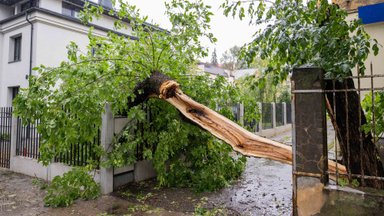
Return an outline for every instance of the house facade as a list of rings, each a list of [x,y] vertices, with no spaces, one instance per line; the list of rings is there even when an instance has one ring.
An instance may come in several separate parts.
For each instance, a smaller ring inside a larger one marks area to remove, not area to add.
[[[340,0],[333,0],[332,2],[347,10],[348,14],[347,20],[361,19],[364,26],[365,31],[373,38],[377,40],[379,44],[384,45],[384,0],[366,0],[362,1]],[[383,49],[384,47],[380,47],[380,50],[377,56],[370,54],[365,62],[366,70],[365,74],[370,75],[371,66],[372,64],[372,70],[374,75],[384,76],[384,53]],[[384,77],[378,77],[373,80],[373,87],[384,87]],[[362,87],[370,87],[371,83],[371,79],[362,79],[361,81]],[[353,74],[357,74],[356,69]]]
[[[131,37],[132,29],[128,28],[119,30],[114,29],[114,25],[115,17],[108,15],[103,15],[99,20],[94,20],[88,25],[82,24],[78,18],[79,12],[84,4],[84,0],[2,0],[0,3],[0,107],[8,106],[12,106],[12,101],[20,89],[28,86],[28,77],[35,74],[32,68],[39,65],[44,65],[50,67],[58,66],[60,62],[66,60],[67,54],[66,46],[72,41],[76,42],[81,50],[85,50],[89,42],[87,34],[90,26],[94,26],[94,34],[98,36],[106,36],[107,32],[111,31]],[[98,4],[107,9],[112,8],[111,0],[87,0],[92,4]]]

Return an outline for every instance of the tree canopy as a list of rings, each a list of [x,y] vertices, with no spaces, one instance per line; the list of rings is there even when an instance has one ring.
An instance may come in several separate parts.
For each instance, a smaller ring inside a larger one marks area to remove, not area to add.
[[[272,2],[264,0],[256,1],[231,1],[227,0],[222,5],[226,15],[238,16],[241,20],[246,16],[251,18],[250,24],[257,26],[257,30],[252,41],[246,44],[243,50],[244,57],[248,62],[252,62],[255,57],[268,60],[266,74],[271,73],[275,83],[286,80],[287,76],[293,68],[305,65],[321,67],[327,72],[326,76],[338,78],[348,76],[352,68],[358,65],[361,73],[365,71],[364,61],[367,57],[371,49],[377,54],[378,50],[378,45],[376,39],[371,39],[360,24],[360,20],[347,21],[347,12],[336,5],[329,4],[327,0],[312,0],[308,1],[298,0],[277,0]]]

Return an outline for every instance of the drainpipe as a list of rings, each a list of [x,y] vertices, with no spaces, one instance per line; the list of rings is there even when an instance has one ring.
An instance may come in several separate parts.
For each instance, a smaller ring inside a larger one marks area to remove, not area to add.
[[[30,53],[29,70],[29,74],[25,77],[28,79],[32,74],[32,63],[33,47],[33,36],[34,28],[33,23],[29,20],[28,15],[28,10],[26,13],[26,20],[31,26],[30,43]]]

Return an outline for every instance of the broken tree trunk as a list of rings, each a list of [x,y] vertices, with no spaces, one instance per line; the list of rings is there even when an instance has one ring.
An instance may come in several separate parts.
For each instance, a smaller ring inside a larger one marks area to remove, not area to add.
[[[167,101],[174,106],[186,117],[193,122],[220,139],[231,145],[234,150],[244,155],[265,158],[282,162],[288,164],[292,164],[292,148],[288,146],[275,141],[258,136],[250,132],[223,116],[190,98],[181,91],[178,83],[160,72],[153,72],[151,76],[143,82],[138,85],[135,92],[137,96],[130,106],[137,105],[149,97],[153,97],[155,96]],[[336,172],[336,163],[333,161],[328,161],[330,172]],[[346,168],[342,165],[338,164],[337,166],[340,173],[346,173]],[[142,91],[142,95],[138,93]]]

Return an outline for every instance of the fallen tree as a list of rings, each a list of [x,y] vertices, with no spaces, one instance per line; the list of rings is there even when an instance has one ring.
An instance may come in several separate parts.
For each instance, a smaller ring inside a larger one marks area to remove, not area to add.
[[[167,101],[175,107],[186,117],[193,122],[213,135],[229,144],[236,151],[244,155],[249,156],[265,158],[288,164],[292,164],[292,149],[291,147],[269,139],[264,138],[254,134],[241,127],[232,121],[203,105],[195,101],[183,93],[178,83],[167,76],[157,71],[154,71],[149,78],[145,79],[142,83],[138,84],[135,90],[136,98],[129,106],[133,106],[138,104],[150,97],[157,97]],[[329,171],[336,172],[336,165],[339,172],[345,174],[346,170],[345,166],[338,164],[331,160],[328,160]]]
[[[68,61],[61,63],[59,67],[51,68],[43,66],[35,68],[38,76],[29,76],[29,88],[22,90],[14,102],[14,113],[28,122],[40,121],[38,129],[40,136],[39,150],[40,154],[39,161],[46,165],[52,162],[59,155],[82,155],[91,169],[100,166],[119,167],[143,159],[153,159],[160,185],[189,187],[198,185],[200,191],[222,188],[240,175],[245,163],[245,157],[231,157],[231,148],[220,140],[227,142],[235,150],[245,155],[267,158],[289,164],[292,164],[292,151],[290,147],[252,134],[226,118],[209,109],[219,105],[224,109],[236,101],[232,97],[231,86],[219,79],[209,80],[207,76],[196,74],[193,69],[197,58],[205,56],[206,52],[198,39],[203,36],[213,42],[216,40],[209,31],[209,21],[212,14],[202,1],[192,2],[181,0],[176,0],[167,5],[167,12],[173,27],[167,31],[162,31],[147,25],[144,18],[140,18],[136,13],[130,13],[136,9],[128,5],[123,1],[119,1],[123,10],[116,15],[125,20],[136,20],[129,24],[135,30],[133,34],[137,40],[131,40],[123,35],[109,33],[106,38],[94,36],[91,28],[89,34],[89,45],[85,53],[74,42],[68,45]],[[131,120],[145,126],[139,130],[135,124],[125,132],[126,140],[114,146],[113,152],[104,149],[95,141],[102,123],[101,118],[106,102],[111,104],[112,112],[116,114],[126,111]],[[92,143],[92,149],[84,153],[72,149],[73,143]],[[179,114],[175,106],[186,118],[218,137],[218,139],[178,118]],[[127,103],[131,105],[137,104],[151,97],[160,97],[170,104],[157,100],[151,100],[127,111]],[[156,114],[153,121],[146,119],[147,115],[143,107]],[[87,10],[83,18],[91,17],[92,11],[102,14],[102,11]],[[196,100],[207,106],[197,103],[182,92],[179,85],[183,85],[183,91]],[[136,151],[140,151],[145,155],[141,158],[134,158]],[[335,170],[336,164],[330,160],[331,170]],[[151,71],[165,72],[166,76]],[[116,26],[123,24],[117,22]]]

